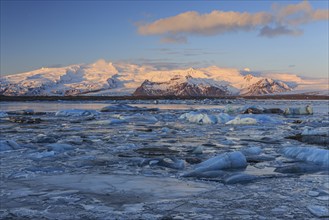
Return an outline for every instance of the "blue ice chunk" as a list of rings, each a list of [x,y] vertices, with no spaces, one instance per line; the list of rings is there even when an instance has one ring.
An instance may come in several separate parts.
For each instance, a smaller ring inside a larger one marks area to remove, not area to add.
[[[57,152],[64,152],[69,150],[73,150],[74,148],[73,146],[68,144],[64,144],[54,143],[55,144],[51,144],[47,145],[47,148],[50,150]]]
[[[67,109],[65,110],[61,110],[56,112],[55,116],[62,117],[74,117],[89,116],[98,115],[99,113],[99,112],[95,110],[91,110],[75,109]]]
[[[311,162],[319,165],[328,167],[329,169],[329,150],[317,148],[315,147],[286,147],[284,148],[283,149],[283,154],[288,157],[294,158],[307,162]]]

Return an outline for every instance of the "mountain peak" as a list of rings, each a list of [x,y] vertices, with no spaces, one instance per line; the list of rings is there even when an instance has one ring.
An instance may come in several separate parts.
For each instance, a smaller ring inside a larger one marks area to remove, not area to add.
[[[0,95],[17,96],[39,96],[43,95],[50,96],[54,95],[58,96],[65,95],[130,95],[135,94],[139,87],[143,87],[146,93],[159,95],[163,94],[189,96],[218,96],[235,94],[250,95],[261,95],[275,93],[288,92],[295,88],[306,85],[310,87],[316,83],[323,83],[323,80],[305,81],[301,78],[291,77],[290,79],[288,74],[271,74],[277,78],[266,77],[262,77],[253,73],[243,74],[239,70],[231,68],[222,68],[214,66],[196,69],[194,68],[166,70],[158,70],[152,67],[126,63],[114,63],[103,60],[99,60],[92,64],[77,64],[64,67],[50,68],[43,68],[29,72],[5,76],[0,78]],[[325,87],[321,84],[320,89],[329,87]]]

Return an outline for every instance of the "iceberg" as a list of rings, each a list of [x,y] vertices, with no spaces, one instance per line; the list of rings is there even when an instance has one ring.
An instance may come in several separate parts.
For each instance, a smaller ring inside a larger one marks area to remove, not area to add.
[[[76,117],[87,116],[98,115],[99,113],[98,111],[94,110],[90,110],[74,109],[68,109],[66,110],[61,110],[56,112],[55,116],[60,117]]]
[[[209,159],[201,163],[196,165],[194,170],[190,172],[183,174],[184,177],[197,176],[203,176],[202,172],[203,173],[210,171],[215,171],[229,169],[239,169],[244,168],[248,165],[247,164],[246,158],[241,152],[237,151],[236,152],[224,153],[217,156]]]
[[[283,121],[276,120],[272,117],[265,115],[248,115],[249,118],[252,118],[257,120],[257,122],[262,123],[280,123]],[[241,118],[245,118],[243,115]]]
[[[15,150],[20,148],[20,147],[15,141],[9,140],[0,140],[0,151]]]
[[[238,173],[231,175],[224,179],[224,182],[227,184],[233,184],[240,183],[242,184],[251,182],[256,180],[260,178],[260,177],[248,174],[242,173]]]
[[[184,119],[188,121],[193,123],[204,124],[216,124],[218,120],[217,117],[213,116],[214,115],[209,115],[205,113],[193,112],[188,112],[190,113],[185,113],[178,118],[180,119]]]
[[[0,111],[0,118],[4,118],[8,117],[8,114],[6,112]]]
[[[311,106],[307,105],[306,107],[292,108],[287,108],[284,110],[284,114],[287,115],[308,115],[313,114],[313,108]]]
[[[244,149],[241,150],[242,153],[246,156],[257,155],[261,154],[262,150],[260,147],[258,147],[254,146],[256,147],[251,147]]]
[[[323,166],[329,167],[329,150],[312,147],[285,147],[283,150],[283,154],[288,157],[295,158],[302,161],[314,163]]]
[[[237,117],[232,120],[231,120],[225,123],[228,125],[232,124],[233,125],[250,125],[257,124],[257,120],[252,118],[240,118],[240,116],[237,116]]]
[[[224,113],[232,114],[240,112],[242,110],[238,107],[232,107],[231,105],[227,105],[226,107],[225,105]]]
[[[220,123],[224,124],[229,121],[233,119],[234,117],[227,115],[229,114],[223,113],[221,113],[216,116],[217,118],[217,122]]]
[[[53,144],[49,144],[45,147],[47,147],[49,151],[60,152],[58,153],[70,150],[73,150],[74,148],[73,146],[68,144],[55,143]]]
[[[118,124],[127,123],[128,121],[120,119],[109,119],[105,120],[102,120],[89,122],[88,124],[93,125],[97,125],[101,126],[112,125]]]
[[[329,127],[321,127],[317,128],[313,128],[315,129],[309,128],[305,128],[303,132],[300,134],[303,136],[329,136]]]

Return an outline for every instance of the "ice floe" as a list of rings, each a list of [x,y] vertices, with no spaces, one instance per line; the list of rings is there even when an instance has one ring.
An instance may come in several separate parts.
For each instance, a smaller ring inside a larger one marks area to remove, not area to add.
[[[308,105],[304,107],[294,108],[287,108],[284,110],[284,114],[287,115],[308,115],[313,114],[313,107]]]
[[[224,153],[217,156],[209,159],[199,164],[195,165],[194,170],[190,172],[183,174],[183,176],[196,176],[200,173],[211,171],[221,170],[230,169],[239,169],[244,168],[248,165],[247,164],[246,158],[241,152],[238,151],[234,152]]]
[[[217,121],[217,117],[205,113],[193,112],[188,112],[190,113],[185,113],[178,118],[180,119],[184,119],[188,121],[193,123],[204,124],[216,124],[218,120]]]
[[[312,147],[286,147],[281,151],[283,152],[285,156],[298,159],[306,162],[310,162],[323,166],[329,167],[329,150]]]
[[[303,136],[329,136],[329,127],[323,127],[315,128],[311,128],[307,127],[309,128],[305,128],[301,134]]]
[[[98,115],[99,113],[99,112],[95,110],[91,110],[75,109],[69,109],[65,110],[56,111],[55,116],[62,117],[79,117],[83,116]]]
[[[257,124],[257,120],[253,118],[248,117],[246,118],[242,118],[239,116],[237,116],[237,117],[232,120],[231,120],[225,123],[228,125],[252,125]]]
[[[19,149],[20,148],[20,144],[19,146],[15,141],[9,140],[0,140],[0,151],[15,150]]]
[[[0,111],[0,118],[4,118],[8,117],[8,114],[6,112]]]

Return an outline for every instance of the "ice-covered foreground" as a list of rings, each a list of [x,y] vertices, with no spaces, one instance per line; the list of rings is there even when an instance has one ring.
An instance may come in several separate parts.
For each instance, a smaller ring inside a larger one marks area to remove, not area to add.
[[[328,140],[329,136],[328,101],[286,101],[206,100],[178,100],[140,101],[81,102],[2,102],[0,112],[0,126],[1,130],[0,145],[1,168],[0,193],[0,219],[304,219],[329,217],[329,158]],[[284,114],[285,109],[305,109],[307,105],[313,107],[313,114],[300,114],[299,110]],[[250,112],[261,114],[241,114]]]

